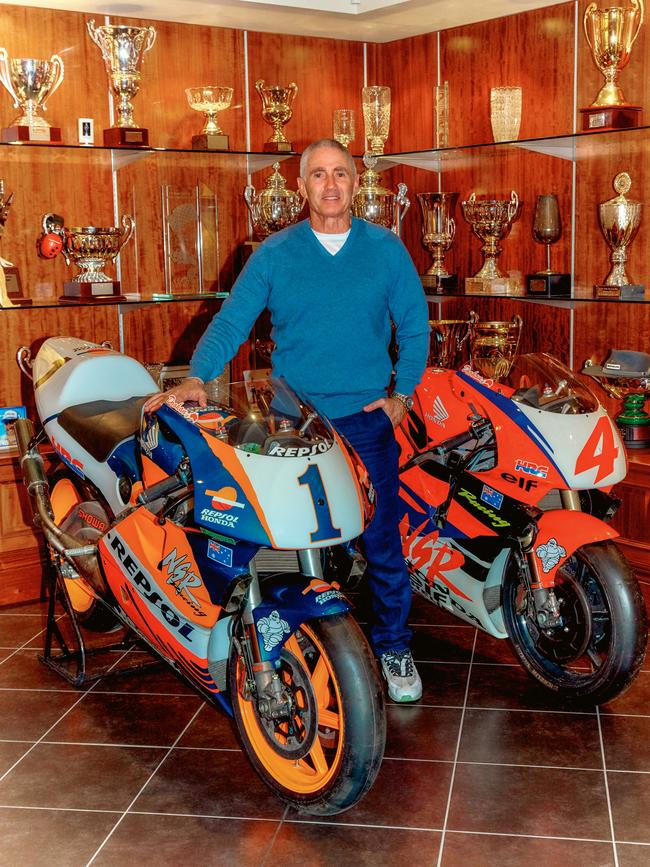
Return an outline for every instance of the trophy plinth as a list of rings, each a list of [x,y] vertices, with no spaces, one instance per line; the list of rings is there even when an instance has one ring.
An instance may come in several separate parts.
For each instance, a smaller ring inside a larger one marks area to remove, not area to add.
[[[422,286],[429,290],[433,290],[436,294],[455,293],[458,291],[458,274],[448,274],[444,276],[428,274],[420,275]]]
[[[602,284],[600,285],[594,285],[594,297],[600,299],[613,299],[633,301],[645,299],[645,285],[641,284],[630,284],[616,285]]]
[[[198,135],[192,137],[192,150],[205,150],[224,151],[229,151],[229,136],[224,134],[206,133]]]
[[[642,108],[638,106],[628,105],[624,106],[594,106],[580,109],[582,117],[582,131],[635,128],[641,124],[641,114]]]
[[[500,276],[498,277],[473,277],[465,279],[465,293],[473,295],[503,295],[514,296],[523,294],[523,288],[516,279],[506,276]]]
[[[528,294],[543,297],[554,297],[563,298],[570,297],[571,293],[571,275],[560,273],[539,273],[527,275],[526,280],[526,290]]]
[[[135,147],[149,147],[149,136],[148,129],[144,128],[138,128],[112,127],[104,130],[103,135],[103,139],[105,147],[124,147],[128,148]]]
[[[61,129],[54,127],[34,127],[14,125],[6,128],[2,128],[1,137],[3,143],[30,142],[41,142],[53,144],[60,144],[62,141]]]
[[[78,281],[66,281],[63,286],[64,294],[58,299],[61,301],[91,303],[95,303],[103,301],[115,301],[125,300],[125,296],[120,291],[120,281],[102,281],[98,282]]]
[[[623,441],[627,448],[650,448],[650,417],[644,408],[645,401],[650,395],[650,355],[641,352],[621,350],[612,350],[602,366],[596,365],[589,359],[585,364],[582,373],[592,377],[597,381],[610,397],[623,401],[622,411],[616,416],[615,421],[621,432]]]
[[[270,153],[293,153],[293,147],[291,143],[287,141],[286,142],[266,141],[263,146],[263,152]]]

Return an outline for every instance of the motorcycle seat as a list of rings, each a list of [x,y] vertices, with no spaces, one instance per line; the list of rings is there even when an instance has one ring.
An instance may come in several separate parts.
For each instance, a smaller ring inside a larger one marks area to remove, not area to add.
[[[70,407],[61,412],[58,417],[59,425],[76,440],[97,461],[104,462],[119,443],[140,431],[142,406],[149,395],[133,397],[118,401],[98,400]]]

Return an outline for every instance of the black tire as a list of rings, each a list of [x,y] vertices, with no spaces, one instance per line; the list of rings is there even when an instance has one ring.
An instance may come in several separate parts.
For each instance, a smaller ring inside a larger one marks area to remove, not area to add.
[[[73,576],[72,571],[68,566],[61,567],[58,555],[51,550],[52,562],[66,588],[68,599],[78,623],[88,630],[101,633],[110,632],[121,626],[117,618],[96,596],[89,585],[81,575]],[[50,495],[53,506],[55,524],[60,526],[68,516],[71,504],[97,498],[95,493],[84,489],[83,482],[70,470],[61,466],[50,479]],[[87,533],[84,542],[94,542],[102,534]],[[112,514],[106,503],[102,502],[103,507],[112,519]],[[59,486],[66,486],[67,490],[61,495]]]
[[[332,815],[348,809],[358,802],[371,787],[379,770],[385,746],[386,726],[383,690],[374,658],[360,629],[350,614],[343,614],[305,622],[288,640],[282,653],[281,677],[302,711],[287,721],[271,721],[261,717],[254,697],[248,693],[243,660],[234,646],[229,665],[230,693],[239,736],[249,760],[264,782],[282,798],[301,812],[317,815]],[[320,696],[314,694],[312,677],[317,668]],[[323,684],[323,673],[327,675],[327,683]]]
[[[639,586],[626,561],[614,543],[606,541],[586,545],[578,549],[558,570],[555,588],[564,622],[563,626],[544,631],[537,627],[518,575],[512,567],[503,591],[503,606],[506,629],[520,662],[530,675],[554,693],[582,703],[600,704],[619,696],[634,680],[645,657],[647,637],[646,609]]]

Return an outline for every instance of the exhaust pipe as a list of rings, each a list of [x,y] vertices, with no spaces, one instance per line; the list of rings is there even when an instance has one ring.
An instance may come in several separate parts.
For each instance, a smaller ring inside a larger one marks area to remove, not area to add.
[[[20,455],[20,461],[23,480],[31,499],[35,525],[41,527],[48,544],[75,567],[88,581],[94,590],[101,596],[105,593],[105,583],[99,568],[96,546],[86,544],[60,529],[53,520],[53,511],[49,494],[49,482],[46,475],[43,460],[34,442],[34,428],[30,419],[18,419],[13,426]]]

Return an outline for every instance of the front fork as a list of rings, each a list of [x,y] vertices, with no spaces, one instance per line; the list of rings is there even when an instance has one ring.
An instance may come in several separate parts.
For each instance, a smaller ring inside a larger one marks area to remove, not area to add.
[[[252,578],[248,591],[247,600],[242,616],[244,635],[242,643],[242,652],[246,664],[247,678],[246,694],[256,693],[259,714],[272,719],[286,718],[290,713],[293,699],[284,687],[277,668],[273,662],[262,660],[257,631],[253,614],[254,609],[263,601],[256,566],[252,560],[249,567]],[[323,579],[323,574],[320,553],[320,549],[305,549],[298,552],[301,574]]]

